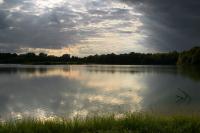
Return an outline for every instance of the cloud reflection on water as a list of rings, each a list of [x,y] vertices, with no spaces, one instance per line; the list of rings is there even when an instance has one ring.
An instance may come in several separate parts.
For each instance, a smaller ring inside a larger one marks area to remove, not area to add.
[[[91,72],[86,69],[86,67],[69,66],[65,67],[50,67],[46,69],[42,67],[38,68],[31,68],[27,67],[23,68],[18,67],[16,73],[5,74],[0,76],[0,78],[6,80],[1,80],[1,86],[7,89],[2,89],[1,94],[8,99],[1,103],[5,105],[5,106],[1,112],[14,117],[26,116],[30,115],[36,117],[36,115],[44,117],[44,116],[49,115],[48,112],[52,112],[51,115],[70,117],[76,115],[74,114],[86,115],[89,113],[95,113],[98,111],[99,113],[108,112],[122,112],[128,109],[129,111],[131,110],[135,111],[140,109],[139,104],[142,99],[138,92],[140,87],[131,75],[127,73],[118,73],[114,74],[106,73],[101,73]],[[41,110],[41,115],[37,110]],[[31,110],[35,110],[36,114]],[[125,77],[121,80],[120,77]],[[9,77],[9,80],[5,77]],[[14,70],[11,68],[12,72]]]
[[[156,111],[168,111],[167,109],[178,111],[182,108],[196,109],[196,105],[200,102],[198,90],[194,89],[200,86],[199,82],[194,81],[180,74],[177,68],[169,66],[166,67],[152,66],[78,66],[17,66],[13,65],[9,66],[0,66],[0,104],[1,108],[0,111],[1,117],[9,118],[12,117],[16,118],[26,116],[38,117],[45,119],[56,116],[69,117],[73,117],[77,115],[85,116],[89,114],[106,113],[119,113],[129,111],[137,111],[153,109]],[[190,105],[184,105],[181,107],[175,103],[176,90],[177,86],[183,89],[187,87],[185,91],[192,95],[193,100]]]

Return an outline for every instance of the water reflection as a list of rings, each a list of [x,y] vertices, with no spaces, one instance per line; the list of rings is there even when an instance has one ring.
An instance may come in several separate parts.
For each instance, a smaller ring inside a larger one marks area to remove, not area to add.
[[[0,65],[0,114],[3,120],[11,117],[20,118],[24,116],[30,116],[44,118],[50,118],[54,116],[73,117],[76,115],[82,115],[84,116],[90,114],[114,112],[139,111],[143,110],[146,111],[162,112],[167,113],[181,112],[183,111],[187,113],[192,111],[197,112],[199,111],[200,96],[199,89],[200,85],[197,68],[196,71],[195,78],[189,73],[190,69],[186,69],[172,66],[114,66],[88,65],[78,66],[74,65],[70,66],[34,66],[12,65]],[[183,98],[188,99],[188,96],[191,97],[190,102],[185,102]]]

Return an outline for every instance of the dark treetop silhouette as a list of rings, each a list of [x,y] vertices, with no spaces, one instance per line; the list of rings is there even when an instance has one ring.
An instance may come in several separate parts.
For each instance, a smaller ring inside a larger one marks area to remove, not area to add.
[[[177,65],[175,64],[182,65],[200,65],[200,47],[195,47],[188,51],[179,52],[175,52],[177,51],[166,53],[153,53],[155,54],[150,53],[144,54],[146,53],[134,53],[134,52],[127,54],[123,54],[117,55],[113,53],[112,54],[102,55],[93,55],[85,57],[80,57],[70,56],[69,54],[65,54],[59,57],[45,54],[46,53],[41,53],[37,55],[33,53],[22,54],[18,54],[14,53],[15,54],[7,53],[0,53],[0,63],[3,64],[47,64],[45,65],[52,64],[117,64],[144,65]]]

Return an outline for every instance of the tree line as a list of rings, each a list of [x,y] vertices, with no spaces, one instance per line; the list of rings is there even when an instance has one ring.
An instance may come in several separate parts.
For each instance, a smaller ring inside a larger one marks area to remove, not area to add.
[[[85,57],[80,57],[70,56],[69,54],[65,54],[61,56],[58,56],[48,55],[44,53],[37,54],[33,53],[20,54],[12,53],[0,53],[0,64],[47,64],[45,65],[52,64],[109,64],[130,65],[177,65],[175,64],[182,65],[199,65],[200,63],[200,47],[195,47],[187,51],[179,52],[175,51],[166,53],[136,53],[132,52],[127,54],[120,54],[118,55],[113,53],[111,54],[97,55],[93,55]]]

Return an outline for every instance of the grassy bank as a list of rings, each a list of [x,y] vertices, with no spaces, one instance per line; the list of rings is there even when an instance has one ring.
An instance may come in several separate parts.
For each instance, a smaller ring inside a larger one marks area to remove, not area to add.
[[[173,116],[162,116],[138,114],[128,114],[122,118],[116,118],[112,115],[108,116],[101,116],[83,119],[66,120],[62,119],[62,120],[58,119],[47,121],[42,121],[30,119],[19,120],[15,121],[11,121],[5,122],[0,124],[0,132],[3,133],[77,133],[84,132],[89,133],[93,132],[94,133],[99,133],[104,132],[111,133],[109,132],[118,133],[128,133],[132,132],[137,133],[200,133],[200,116],[183,116],[179,115]]]

